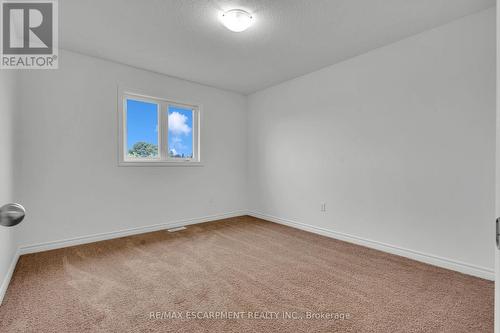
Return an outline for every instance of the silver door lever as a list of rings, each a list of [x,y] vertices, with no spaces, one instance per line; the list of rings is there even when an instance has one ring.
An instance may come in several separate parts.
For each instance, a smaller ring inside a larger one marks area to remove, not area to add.
[[[24,219],[25,215],[25,209],[22,205],[15,203],[11,203],[0,207],[0,225],[2,226],[9,227],[14,226],[20,223]]]

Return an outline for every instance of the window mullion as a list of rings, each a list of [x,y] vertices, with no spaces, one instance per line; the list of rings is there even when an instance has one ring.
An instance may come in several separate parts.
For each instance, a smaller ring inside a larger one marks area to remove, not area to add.
[[[199,160],[199,139],[200,141],[199,134],[200,136],[199,127],[200,118],[199,110],[198,108],[193,108],[193,151],[192,158],[195,160]]]
[[[127,151],[127,145],[128,141],[127,132],[128,125],[127,120],[127,99],[125,96],[121,101],[122,112],[121,113],[122,118],[121,119],[121,125],[120,123],[121,129],[121,149],[120,153],[122,157],[122,160],[126,160],[128,158]]]

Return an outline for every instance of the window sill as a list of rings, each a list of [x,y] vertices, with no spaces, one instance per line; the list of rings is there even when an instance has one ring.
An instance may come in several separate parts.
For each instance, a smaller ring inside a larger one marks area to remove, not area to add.
[[[180,161],[176,162],[172,161],[120,161],[118,165],[120,167],[200,167],[204,166],[202,162],[188,161]]]

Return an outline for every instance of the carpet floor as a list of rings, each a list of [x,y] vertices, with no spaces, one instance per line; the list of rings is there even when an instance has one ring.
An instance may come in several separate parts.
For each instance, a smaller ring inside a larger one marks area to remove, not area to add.
[[[493,331],[494,286],[491,282],[355,245],[249,217],[239,217],[216,222],[190,226],[187,230],[171,233],[162,231],[22,256],[18,263],[4,302],[0,309],[0,332],[271,332],[431,332],[476,333]]]

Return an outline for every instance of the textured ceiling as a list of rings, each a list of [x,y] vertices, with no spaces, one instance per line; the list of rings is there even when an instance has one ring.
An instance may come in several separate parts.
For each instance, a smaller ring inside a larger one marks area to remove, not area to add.
[[[321,68],[487,8],[495,5],[495,0],[261,0],[236,1],[191,0],[65,0],[60,2],[61,47],[66,49],[213,86],[247,94]],[[256,23],[244,33],[233,33],[224,28],[218,20],[218,11],[232,8],[243,8],[255,14]]]

